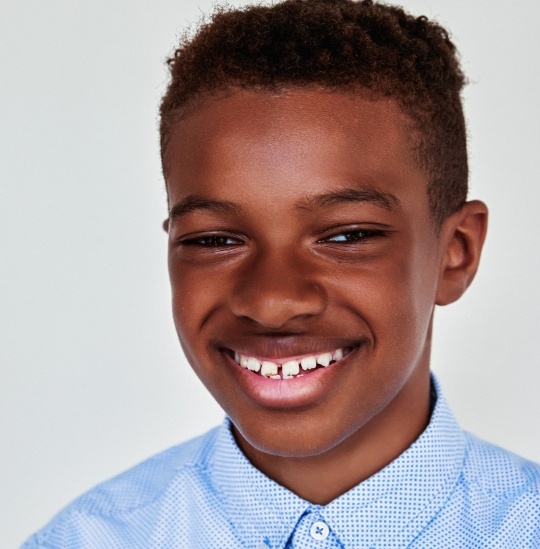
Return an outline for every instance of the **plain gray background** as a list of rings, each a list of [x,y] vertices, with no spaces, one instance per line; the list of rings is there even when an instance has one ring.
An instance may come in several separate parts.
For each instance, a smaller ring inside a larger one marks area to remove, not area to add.
[[[180,352],[171,320],[166,263],[166,237],[161,228],[166,203],[158,156],[157,106],[167,78],[163,63],[184,27],[210,8],[209,1],[89,0],[3,0],[0,21],[0,253],[0,456],[0,546],[15,547],[82,491],[163,449],[202,432],[221,421],[222,413],[193,375]],[[465,95],[471,154],[471,198],[484,198],[491,210],[490,229],[480,272],[469,293],[457,304],[437,311],[432,364],[462,425],[480,436],[540,462],[540,370],[537,365],[540,298],[538,279],[540,105],[538,100],[540,35],[537,31],[540,3],[532,0],[509,3],[490,0],[411,0],[403,4],[413,12],[433,16],[448,26],[462,53],[463,65],[471,81]]]

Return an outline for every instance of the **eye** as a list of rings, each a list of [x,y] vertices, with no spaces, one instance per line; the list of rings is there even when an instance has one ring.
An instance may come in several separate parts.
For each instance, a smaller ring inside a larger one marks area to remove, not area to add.
[[[345,243],[355,243],[363,241],[377,237],[384,236],[387,232],[380,230],[363,229],[365,230],[354,230],[346,231],[334,234],[321,240],[320,242]]]
[[[179,243],[185,246],[196,246],[212,248],[233,246],[243,244],[239,240],[228,236],[222,235],[208,235],[195,238],[189,238],[183,240]]]

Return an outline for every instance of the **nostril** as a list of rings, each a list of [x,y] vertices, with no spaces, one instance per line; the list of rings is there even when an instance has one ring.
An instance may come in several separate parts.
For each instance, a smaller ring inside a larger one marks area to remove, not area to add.
[[[283,329],[290,321],[302,318],[312,317],[321,313],[325,308],[325,304],[312,303],[308,303],[304,301],[292,301],[288,299],[264,299],[252,300],[248,303],[239,305],[237,302],[231,306],[232,312],[238,317],[243,317],[248,318],[260,325],[273,330]]]
[[[274,330],[282,328],[291,320],[319,315],[325,310],[327,303],[326,293],[321,286],[305,279],[293,281],[289,279],[288,283],[280,284],[268,281],[264,283],[249,285],[239,285],[231,297],[230,304],[231,310],[235,316],[248,318],[260,325]]]

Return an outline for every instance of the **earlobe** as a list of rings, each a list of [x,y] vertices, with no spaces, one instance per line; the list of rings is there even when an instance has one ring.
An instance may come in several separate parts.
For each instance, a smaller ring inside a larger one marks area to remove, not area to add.
[[[446,242],[445,250],[442,257],[436,299],[436,305],[446,305],[455,301],[460,298],[473,280],[478,268],[482,249],[486,234],[487,227],[488,211],[486,206],[483,202],[475,200],[465,203],[461,209],[446,220],[441,231],[441,236]]]

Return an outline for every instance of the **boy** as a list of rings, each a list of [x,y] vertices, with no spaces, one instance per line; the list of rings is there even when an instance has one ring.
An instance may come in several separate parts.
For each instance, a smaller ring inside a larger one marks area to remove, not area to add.
[[[289,0],[272,6],[220,12],[192,38],[183,42],[170,61],[171,81],[161,107],[161,150],[170,211],[167,222],[174,319],[182,347],[192,367],[229,416],[224,424],[206,435],[165,452],[93,490],[64,510],[51,524],[28,541],[26,547],[249,547],[258,548],[411,547],[540,547],[540,468],[460,431],[429,368],[433,309],[459,299],[475,276],[486,231],[487,209],[480,201],[467,201],[466,135],[460,96],[464,80],[452,43],[442,27],[383,4],[342,0]]]

